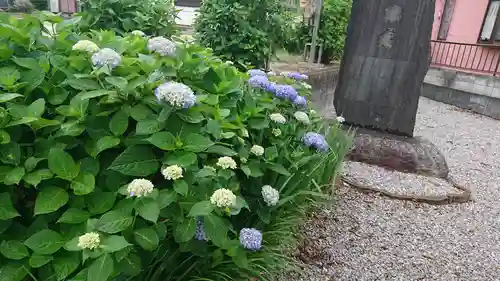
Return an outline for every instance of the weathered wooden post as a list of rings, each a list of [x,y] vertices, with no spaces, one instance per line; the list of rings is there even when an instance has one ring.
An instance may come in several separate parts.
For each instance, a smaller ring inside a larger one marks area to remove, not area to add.
[[[348,124],[369,128],[405,136],[412,136],[413,132],[421,85],[429,66],[430,43],[435,5],[435,0],[354,0],[340,72],[339,79],[334,99],[334,105],[338,115],[343,115]]]

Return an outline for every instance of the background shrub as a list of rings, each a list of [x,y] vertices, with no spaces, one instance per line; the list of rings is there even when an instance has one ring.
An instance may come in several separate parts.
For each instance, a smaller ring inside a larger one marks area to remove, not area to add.
[[[232,61],[242,66],[249,64],[254,67],[261,68],[265,66],[268,60],[275,50],[283,45],[283,40],[288,36],[286,27],[288,18],[282,16],[285,10],[282,1],[274,0],[247,0],[243,1],[235,0],[205,0],[202,4],[199,15],[196,20],[196,26],[197,36],[201,45],[209,47],[213,49],[215,54],[224,59]]]
[[[140,30],[149,35],[171,36],[177,32],[175,24],[175,18],[177,13],[171,0],[146,0],[142,1],[130,0],[84,0],[82,3],[82,12],[77,14],[83,18],[79,25],[80,31],[88,31],[91,29],[98,30],[100,29],[111,30],[121,34],[135,30]]]
[[[293,243],[295,239],[291,230],[302,217],[306,206],[325,195],[349,147],[349,137],[342,133],[337,123],[327,130],[321,119],[304,106],[310,87],[302,81],[304,75],[276,76],[268,77],[261,73],[243,74],[230,64],[224,63],[205,48],[161,38],[146,38],[137,33],[118,36],[112,31],[91,32],[85,38],[71,32],[73,20],[65,20],[46,12],[17,19],[0,13],[0,45],[0,179],[2,190],[0,194],[0,280],[22,281],[26,278],[45,281],[76,280],[102,281],[111,280],[163,281],[168,280],[271,280],[269,273],[287,265],[287,258],[283,254],[283,242]],[[48,38],[42,31],[45,20],[54,23],[56,32]],[[320,136],[305,138],[311,132],[325,133],[325,140]]]

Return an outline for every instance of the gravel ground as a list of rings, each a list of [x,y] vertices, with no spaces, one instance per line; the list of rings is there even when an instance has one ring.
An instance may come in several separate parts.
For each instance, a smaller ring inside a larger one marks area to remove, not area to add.
[[[297,281],[335,281],[392,280],[411,281],[415,280],[444,281],[460,280],[465,281],[491,281],[500,280],[500,121],[463,111],[451,106],[421,98],[417,117],[416,134],[432,141],[439,147],[447,158],[451,175],[458,183],[466,185],[475,191],[475,202],[455,205],[436,206],[399,201],[373,195],[363,194],[345,186],[338,190],[338,202],[330,209],[325,209],[313,214],[311,220],[302,228],[305,238],[300,257],[305,264],[304,273],[282,276],[276,280]],[[417,185],[420,181],[413,177],[406,177],[403,186],[397,173],[376,169],[374,173],[367,173],[366,165],[349,166],[350,173],[355,173],[370,182],[383,184],[385,188],[399,189],[413,180]]]

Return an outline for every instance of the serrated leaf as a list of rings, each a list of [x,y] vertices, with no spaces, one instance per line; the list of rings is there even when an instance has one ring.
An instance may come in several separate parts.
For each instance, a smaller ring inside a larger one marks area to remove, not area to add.
[[[178,111],[176,112],[179,118],[185,121],[185,122],[192,123],[194,124],[199,123],[205,120],[205,118],[201,112],[194,110],[190,110],[188,111]]]
[[[137,209],[138,214],[143,218],[154,223],[156,223],[158,219],[160,213],[160,209],[158,203],[155,201],[151,199],[150,200],[146,200],[144,199],[143,201],[139,203],[139,205]]]
[[[129,276],[135,276],[141,273],[142,270],[141,261],[140,257],[133,253],[130,253],[130,254],[124,257],[119,263],[119,270],[125,274]]]
[[[86,79],[80,78],[82,79],[69,79],[64,82],[69,85],[73,88],[79,90],[94,90],[99,89],[101,88],[98,82],[95,81],[90,79]]]
[[[23,97],[23,95],[15,93],[1,93],[0,96],[0,103],[4,103],[12,100],[19,97]]]
[[[85,201],[87,205],[87,208],[91,214],[101,214],[111,209],[113,206],[116,200],[116,194],[113,192],[94,192],[87,196],[85,200]]]
[[[48,255],[42,255],[34,254],[30,257],[29,262],[30,267],[34,268],[38,268],[48,263],[54,259],[52,256]]]
[[[0,268],[0,281],[23,281],[28,274],[28,271],[26,266],[21,262],[13,262],[15,261],[7,263]]]
[[[267,168],[275,172],[286,176],[290,176],[291,175],[290,173],[285,167],[278,163],[268,163],[267,166]]]
[[[75,208],[70,208],[64,212],[61,216],[57,222],[57,223],[78,224],[86,222],[90,217],[90,213],[84,210]]]
[[[151,149],[146,146],[142,146],[138,145],[129,147],[114,160],[108,169],[116,171],[126,175],[139,177],[140,176],[148,176],[157,172],[159,168],[159,162],[155,158],[155,156],[151,150]]]
[[[129,215],[119,211],[110,211],[101,216],[101,217],[96,224],[96,229],[103,232],[113,234],[125,230],[132,225],[133,221],[133,217]]]
[[[104,254],[92,263],[89,268],[88,273],[88,277],[87,281],[107,281],[109,277],[110,277],[114,270],[114,262],[111,255],[109,254]]]
[[[67,153],[61,149],[57,148],[53,148],[49,151],[48,158],[48,165],[51,171],[59,177],[68,180],[72,180],[77,176],[79,172],[79,168],[76,164],[71,156]]]
[[[4,179],[3,182],[6,185],[10,185],[19,184],[19,183],[25,175],[26,171],[25,171],[24,167],[15,167],[15,168],[11,170],[8,174],[6,174]]]
[[[6,220],[19,216],[19,214],[12,204],[11,198],[9,193],[3,192],[5,193],[0,193],[0,220]]]
[[[214,144],[209,138],[198,134],[193,133],[188,135],[187,135],[185,139],[183,148],[187,151],[196,152],[194,153],[202,152],[206,150],[210,147],[214,145]]]
[[[146,119],[147,120],[142,120],[137,122],[136,129],[136,135],[149,135],[157,132],[161,130],[163,126],[162,127],[162,123],[161,123],[155,119],[150,120]]]
[[[75,195],[85,195],[90,193],[94,190],[95,186],[95,177],[91,174],[87,172],[81,172],[71,183],[71,188],[73,191]]]
[[[192,217],[187,217],[189,218],[185,218],[183,222],[175,227],[174,232],[174,236],[175,240],[177,243],[181,243],[186,242],[192,239],[195,234],[196,230],[196,218]]]
[[[190,209],[189,216],[197,217],[200,216],[205,216],[210,214],[214,209],[213,205],[209,202],[211,201],[202,201],[197,203]]]
[[[174,135],[169,132],[163,131],[165,132],[157,132],[147,139],[150,143],[159,148],[168,151],[177,149],[176,144],[176,140],[174,136]]]
[[[154,229],[150,228],[145,228],[134,231],[134,237],[136,242],[144,249],[148,251],[152,251],[156,249],[158,247],[159,241],[158,235],[156,231]]]
[[[177,200],[177,193],[174,191],[165,189],[161,189],[163,190],[160,190],[158,198],[156,200],[158,203],[159,208],[161,209],[165,208]]]
[[[78,254],[74,253],[65,253],[58,255],[54,261],[53,262],[53,267],[55,274],[56,277],[58,281],[64,280],[77,269],[80,264],[80,259]]]
[[[221,247],[225,242],[228,238],[227,237],[227,233],[228,229],[222,218],[221,218],[215,214],[211,214],[204,217],[204,229],[208,239],[210,239],[214,245]]]
[[[212,153],[224,156],[233,156],[237,155],[237,152],[227,147],[220,145],[215,145],[211,147],[210,147],[205,151],[208,153]]]
[[[109,124],[110,130],[115,136],[120,136],[124,134],[128,128],[129,118],[128,114],[125,111],[121,110],[114,114]]]
[[[119,251],[127,247],[132,245],[122,236],[116,235],[110,235],[101,240],[100,247],[103,251],[107,253],[111,253]]]
[[[26,175],[23,178],[24,181],[36,187],[39,184],[44,180],[49,179],[53,177],[53,173],[48,169],[40,169]]]
[[[35,203],[34,214],[37,215],[50,213],[56,211],[67,203],[69,199],[68,193],[62,188],[56,187],[50,186],[52,187],[47,187],[41,190],[38,194]]]
[[[186,168],[196,163],[197,159],[197,155],[195,153],[182,151],[178,151],[171,154],[163,161],[164,164],[171,165],[178,165],[184,168]]]
[[[174,190],[181,195],[185,196],[188,194],[189,188],[187,182],[186,182],[183,180],[175,180],[173,186],[174,184]]]
[[[14,260],[19,260],[29,256],[29,254],[28,250],[24,244],[22,242],[14,240],[4,240],[0,245],[0,253],[6,257],[6,258]]]
[[[116,137],[109,136],[105,136],[97,141],[96,146],[96,151],[95,155],[91,155],[95,157],[96,156],[103,151],[111,148],[115,147],[120,144],[120,139]]]
[[[57,232],[48,229],[44,229],[34,234],[25,241],[24,244],[33,251],[38,254],[45,255],[50,255],[54,253],[60,249],[64,244],[64,240],[62,236]]]
[[[124,90],[127,86],[128,82],[125,78],[119,77],[106,77],[105,80],[112,85],[121,90]]]

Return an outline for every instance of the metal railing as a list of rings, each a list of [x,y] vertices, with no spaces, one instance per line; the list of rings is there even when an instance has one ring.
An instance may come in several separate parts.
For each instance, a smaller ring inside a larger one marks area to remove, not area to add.
[[[457,69],[472,72],[496,76],[500,76],[500,70],[499,66],[500,62],[500,46],[483,44],[472,44],[441,41],[431,40],[431,65],[441,67]]]

